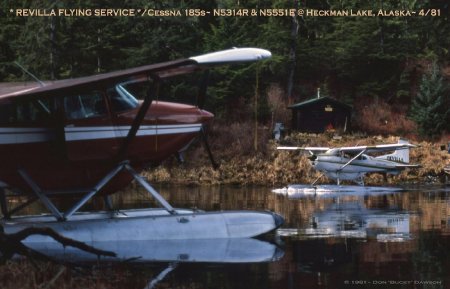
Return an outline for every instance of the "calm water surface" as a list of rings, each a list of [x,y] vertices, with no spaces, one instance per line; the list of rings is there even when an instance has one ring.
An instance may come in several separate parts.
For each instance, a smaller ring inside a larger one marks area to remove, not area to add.
[[[258,240],[230,242],[220,242],[160,244],[144,245],[153,248],[156,254],[163,251],[168,254],[173,253],[175,262],[138,263],[126,265],[129,272],[125,282],[126,288],[271,288],[281,289],[302,288],[450,288],[450,188],[415,188],[398,191],[387,190],[380,192],[367,191],[315,192],[274,192],[269,188],[227,187],[192,187],[156,186],[160,193],[175,207],[196,208],[207,210],[239,210],[246,209],[275,211],[285,217],[286,223],[276,232]],[[130,208],[156,206],[145,191],[134,188],[130,191],[114,195],[114,203],[121,208]],[[91,208],[97,209],[95,202]]]
[[[164,262],[134,265],[131,269],[130,288],[328,288],[450,288],[450,188],[431,188],[409,189],[405,191],[318,193],[297,194],[275,193],[269,188],[203,187],[187,187],[159,186],[159,191],[173,206],[211,210],[227,210],[242,209],[271,210],[279,213],[285,217],[286,223],[274,234],[265,237],[251,254],[272,254],[257,247],[272,246],[277,249],[272,262],[228,263],[225,255],[223,263],[200,263],[192,262],[168,263]],[[153,205],[144,191],[116,195],[116,201],[122,208]],[[234,251],[246,262],[248,248],[237,244],[241,250]],[[221,250],[213,246],[205,246],[205,252]]]

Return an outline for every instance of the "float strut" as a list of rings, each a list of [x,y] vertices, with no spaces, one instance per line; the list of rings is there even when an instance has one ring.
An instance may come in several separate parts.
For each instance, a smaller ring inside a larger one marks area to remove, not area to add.
[[[63,215],[61,213],[42,191],[39,187],[24,170],[20,169],[19,168],[18,172],[21,176],[27,183],[29,186],[38,197],[47,209],[54,215],[56,219],[61,221],[65,219]]]
[[[70,217],[94,196],[118,174],[124,169],[130,173],[136,181],[146,189],[156,200],[162,206],[171,214],[177,214],[176,210],[141,176],[130,166],[128,161],[124,161],[120,163],[104,177],[92,188],[84,191],[87,192],[75,205],[63,214],[61,213],[46,195],[24,170],[20,169],[18,171],[22,178],[25,180],[32,190],[45,206],[53,215],[57,220],[62,221],[66,220]],[[11,213],[7,211],[6,201],[3,201],[3,191],[0,187],[0,203],[3,214],[6,218]],[[110,209],[112,209],[111,199],[107,197],[105,199],[106,206]]]
[[[311,186],[314,186],[320,178],[323,178],[321,177],[325,174],[321,173],[319,176],[319,177],[316,178],[311,184]]]
[[[122,162],[107,175],[97,183],[97,185],[89,192],[77,203],[63,215],[65,216],[63,217],[67,218],[71,216],[74,213],[80,208],[96,194],[115,176],[123,169],[126,164],[126,162]]]
[[[166,269],[162,271],[149,283],[147,285],[144,289],[152,289],[162,280],[171,272],[178,267],[178,263],[174,262],[175,263],[170,263]]]
[[[104,202],[106,207],[109,211],[113,211],[113,207],[111,197],[110,195],[106,195],[105,197],[104,195]]]
[[[161,205],[171,214],[176,214],[175,210],[160,194],[140,175],[129,165],[125,163],[125,169],[129,170],[128,171],[140,185],[141,185],[155,198],[157,202]]]

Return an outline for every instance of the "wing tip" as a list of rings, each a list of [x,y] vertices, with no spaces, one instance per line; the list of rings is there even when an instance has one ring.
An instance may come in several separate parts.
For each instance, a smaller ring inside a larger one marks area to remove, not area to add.
[[[270,58],[272,57],[272,53],[266,49],[250,47],[242,48],[232,47],[234,48],[213,52],[204,54],[197,56],[191,57],[189,58],[193,60],[200,64],[230,63],[241,62],[250,62],[257,61]]]

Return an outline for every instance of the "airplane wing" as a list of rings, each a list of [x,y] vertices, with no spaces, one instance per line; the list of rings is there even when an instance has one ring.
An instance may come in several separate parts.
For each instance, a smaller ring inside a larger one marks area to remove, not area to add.
[[[310,153],[311,155],[323,153],[329,150],[331,148],[327,147],[303,147],[285,146],[280,146],[276,148],[278,149],[276,150],[297,150],[306,151]]]
[[[87,88],[92,88],[110,86],[118,83],[130,81],[144,81],[150,77],[161,78],[166,78],[205,69],[215,65],[231,64],[234,63],[255,61],[272,57],[271,53],[267,50],[256,48],[234,48],[193,57],[149,65],[96,75],[78,78],[56,81],[45,85],[20,90],[0,95],[0,99],[16,97],[25,97],[41,95],[53,95],[58,94],[62,95],[61,92],[68,90],[72,91]]]
[[[355,154],[359,153],[363,151],[364,153],[379,152],[391,151],[401,149],[407,149],[416,147],[418,146],[408,143],[399,143],[395,144],[387,144],[383,145],[367,146],[344,147],[336,148],[341,152],[349,153],[351,154]]]
[[[307,151],[313,154],[318,154],[327,152],[329,150],[336,150],[340,152],[348,153],[352,155],[363,153],[378,152],[391,151],[401,149],[407,149],[416,147],[418,146],[408,143],[399,143],[395,144],[390,144],[370,146],[365,146],[343,147],[332,148],[326,147],[306,147],[284,146],[280,146],[276,148],[279,150],[298,150]]]

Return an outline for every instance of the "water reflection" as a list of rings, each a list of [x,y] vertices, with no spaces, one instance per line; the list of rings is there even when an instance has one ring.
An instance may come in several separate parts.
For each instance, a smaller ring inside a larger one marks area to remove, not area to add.
[[[371,186],[351,186],[347,185],[343,186],[339,185],[316,185],[318,186],[296,184],[298,185],[290,185],[286,187],[272,190],[275,194],[281,194],[287,196],[292,199],[298,198],[302,198],[310,196],[324,198],[332,198],[346,196],[373,196],[382,195],[402,191],[404,188],[396,187],[383,187],[379,186],[375,187]]]
[[[409,281],[402,288],[424,288],[423,282],[431,282],[431,288],[443,288],[450,283],[449,275],[450,269],[450,197],[447,189],[386,190],[382,192],[358,193],[346,192],[339,194],[324,196],[311,195],[296,199],[289,198],[289,196],[277,194],[266,188],[195,188],[191,191],[173,188],[161,188],[172,202],[195,207],[210,209],[269,209],[282,214],[287,222],[278,232],[280,238],[284,243],[285,257],[264,267],[259,266],[248,268],[255,279],[267,279],[266,283],[257,287],[251,282],[246,282],[246,288],[343,288],[356,286],[345,282],[360,280],[374,284],[381,282]],[[225,283],[234,288],[242,287],[239,280],[246,280],[247,276],[235,272]],[[170,286],[181,287],[182,282],[172,282]],[[233,271],[228,267],[222,267],[226,272]],[[228,288],[224,285],[214,288]]]
[[[257,187],[191,187],[159,186],[159,191],[173,206],[209,210],[233,210],[237,209],[262,210],[267,209],[279,213],[285,217],[286,223],[276,234],[267,237],[271,242],[275,240],[279,245],[257,240],[256,245],[248,245],[256,251],[250,254],[245,245],[230,245],[238,250],[216,255],[225,260],[236,255],[232,252],[239,252],[240,257],[258,252],[264,255],[260,260],[278,259],[272,262],[242,263],[217,263],[218,257],[202,263],[192,262],[182,262],[171,273],[152,287],[157,288],[279,288],[450,288],[450,188],[429,189],[425,188],[397,191],[387,191],[382,194],[356,194],[348,193],[325,196],[310,195],[293,199],[286,195],[273,193],[272,189]],[[117,209],[155,206],[145,192],[134,189],[115,196],[114,203]],[[168,264],[157,263],[156,267],[133,267],[128,288],[143,288],[150,283],[150,276],[155,277],[164,271]],[[174,253],[167,261],[174,259],[198,260],[202,245],[188,244],[183,252],[183,245],[174,246],[179,248],[168,249],[168,254]],[[223,250],[229,245],[210,245],[210,251]],[[101,209],[101,202],[91,204],[84,209]],[[277,259],[277,245],[284,251],[284,257]],[[351,283],[357,281],[366,282],[361,284]]]
[[[403,241],[409,239],[410,232],[409,229],[409,220],[410,218],[409,213],[376,209],[367,209],[363,201],[342,202],[330,204],[322,211],[314,213],[311,217],[309,226],[301,229],[281,229],[277,232],[283,236],[295,236],[311,238],[331,237],[354,238],[367,238],[376,239],[380,241]]]
[[[268,242],[255,239],[211,239],[189,240],[179,239],[181,240],[140,240],[96,242],[87,243],[92,246],[103,250],[115,252],[118,257],[97,257],[96,255],[71,247],[65,247],[58,243],[53,242],[33,243],[28,243],[27,246],[33,249],[62,261],[79,262],[118,262],[122,261],[146,263],[153,262],[185,262],[190,263],[194,262],[227,263],[247,263],[270,262],[280,260],[284,254],[284,251],[275,245]]]

